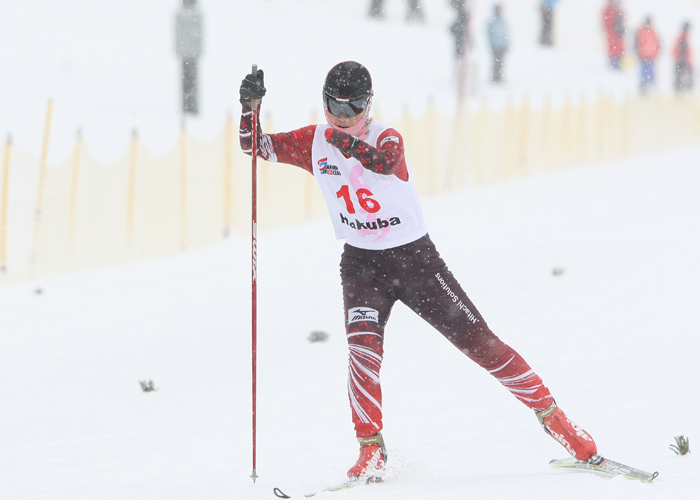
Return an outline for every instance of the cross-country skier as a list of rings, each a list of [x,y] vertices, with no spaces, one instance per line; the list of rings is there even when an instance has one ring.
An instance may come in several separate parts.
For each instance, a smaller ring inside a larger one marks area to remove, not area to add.
[[[347,472],[351,479],[380,480],[388,456],[382,436],[382,397],[379,373],[383,357],[384,329],[394,304],[398,299],[430,324],[462,352],[493,376],[520,401],[533,410],[546,432],[556,439],[574,458],[585,461],[597,453],[593,439],[583,429],[572,422],[556,404],[547,387],[520,355],[493,333],[448,268],[429,237],[405,155],[403,139],[397,130],[370,118],[373,93],[370,72],[358,62],[346,61],[336,65],[327,74],[322,94],[327,123],[307,126],[287,133],[265,134],[258,128],[258,155],[265,160],[295,165],[314,175],[322,190],[337,238],[346,240],[340,263],[349,356],[348,391],[353,420],[360,449],[359,459]],[[252,99],[260,100],[266,95],[263,70],[246,76],[240,87],[241,116],[240,141],[243,151],[249,155],[252,150]]]

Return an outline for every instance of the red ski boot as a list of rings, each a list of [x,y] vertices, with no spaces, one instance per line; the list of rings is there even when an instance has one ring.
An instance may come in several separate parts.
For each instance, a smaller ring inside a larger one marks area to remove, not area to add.
[[[368,482],[380,482],[384,473],[387,456],[386,448],[381,433],[375,435],[367,438],[358,438],[360,445],[360,455],[356,463],[348,472],[348,476],[351,480],[364,479]]]
[[[546,432],[556,440],[576,459],[582,461],[587,461],[596,454],[597,450],[596,444],[587,432],[569,419],[563,411],[557,405],[553,399],[550,407],[542,411],[536,413],[538,419]]]

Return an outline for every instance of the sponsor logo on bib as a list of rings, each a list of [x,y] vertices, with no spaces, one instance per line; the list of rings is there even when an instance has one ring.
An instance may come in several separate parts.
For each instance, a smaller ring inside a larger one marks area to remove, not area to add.
[[[379,218],[373,221],[362,222],[356,219],[352,221],[340,213],[341,223],[345,224],[354,229],[359,230],[369,230],[374,231],[392,226],[401,225],[401,221],[399,217],[391,217],[387,220]]]
[[[337,166],[332,165],[328,165],[327,161],[327,157],[319,160],[318,165],[320,174],[325,175],[342,175]]]

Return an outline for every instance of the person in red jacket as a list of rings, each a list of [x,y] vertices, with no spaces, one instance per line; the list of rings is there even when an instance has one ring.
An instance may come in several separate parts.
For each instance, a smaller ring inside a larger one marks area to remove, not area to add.
[[[690,23],[686,21],[683,25],[681,32],[674,46],[673,55],[675,66],[675,88],[676,92],[683,92],[693,89],[693,55],[689,40]]]
[[[256,135],[257,154],[265,160],[293,165],[312,173],[321,188],[337,238],[346,240],[339,264],[344,305],[344,321],[349,352],[347,387],[352,419],[360,446],[360,456],[347,473],[351,480],[371,481],[382,480],[388,456],[382,433],[382,397],[380,370],[383,361],[385,328],[394,304],[400,301],[439,332],[463,354],[483,368],[518,400],[533,411],[546,432],[578,460],[600,463],[596,444],[587,432],[571,421],[557,405],[543,381],[520,355],[492,332],[438,252],[427,231],[406,156],[403,137],[396,129],[372,119],[369,115],[373,96],[372,80],[368,69],[354,61],[344,61],[333,67],[327,74],[321,93],[327,122],[283,133],[265,134],[259,124]],[[244,153],[253,154],[252,126],[254,114],[259,116],[260,106],[253,109],[252,100],[260,101],[266,93],[262,69],[245,77],[240,88],[242,111],[240,125],[240,144]]]
[[[621,9],[619,0],[608,0],[606,5],[602,13],[602,22],[608,48],[608,54],[609,66],[614,69],[621,69],[621,61],[625,53],[625,18],[624,13]]]
[[[652,21],[651,17],[647,17],[644,24],[637,30],[635,40],[635,47],[636,53],[640,61],[640,91],[642,95],[646,95],[655,82],[655,61],[660,52],[661,45],[657,34],[652,25]]]

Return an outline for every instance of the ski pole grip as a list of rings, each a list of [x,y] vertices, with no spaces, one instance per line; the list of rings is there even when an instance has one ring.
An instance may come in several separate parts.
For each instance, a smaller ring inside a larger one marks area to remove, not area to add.
[[[258,108],[259,100],[257,99],[251,99],[251,106],[253,110],[257,109]],[[253,64],[252,66],[252,70],[251,74],[255,77],[257,77],[257,72],[258,68],[257,64]]]

